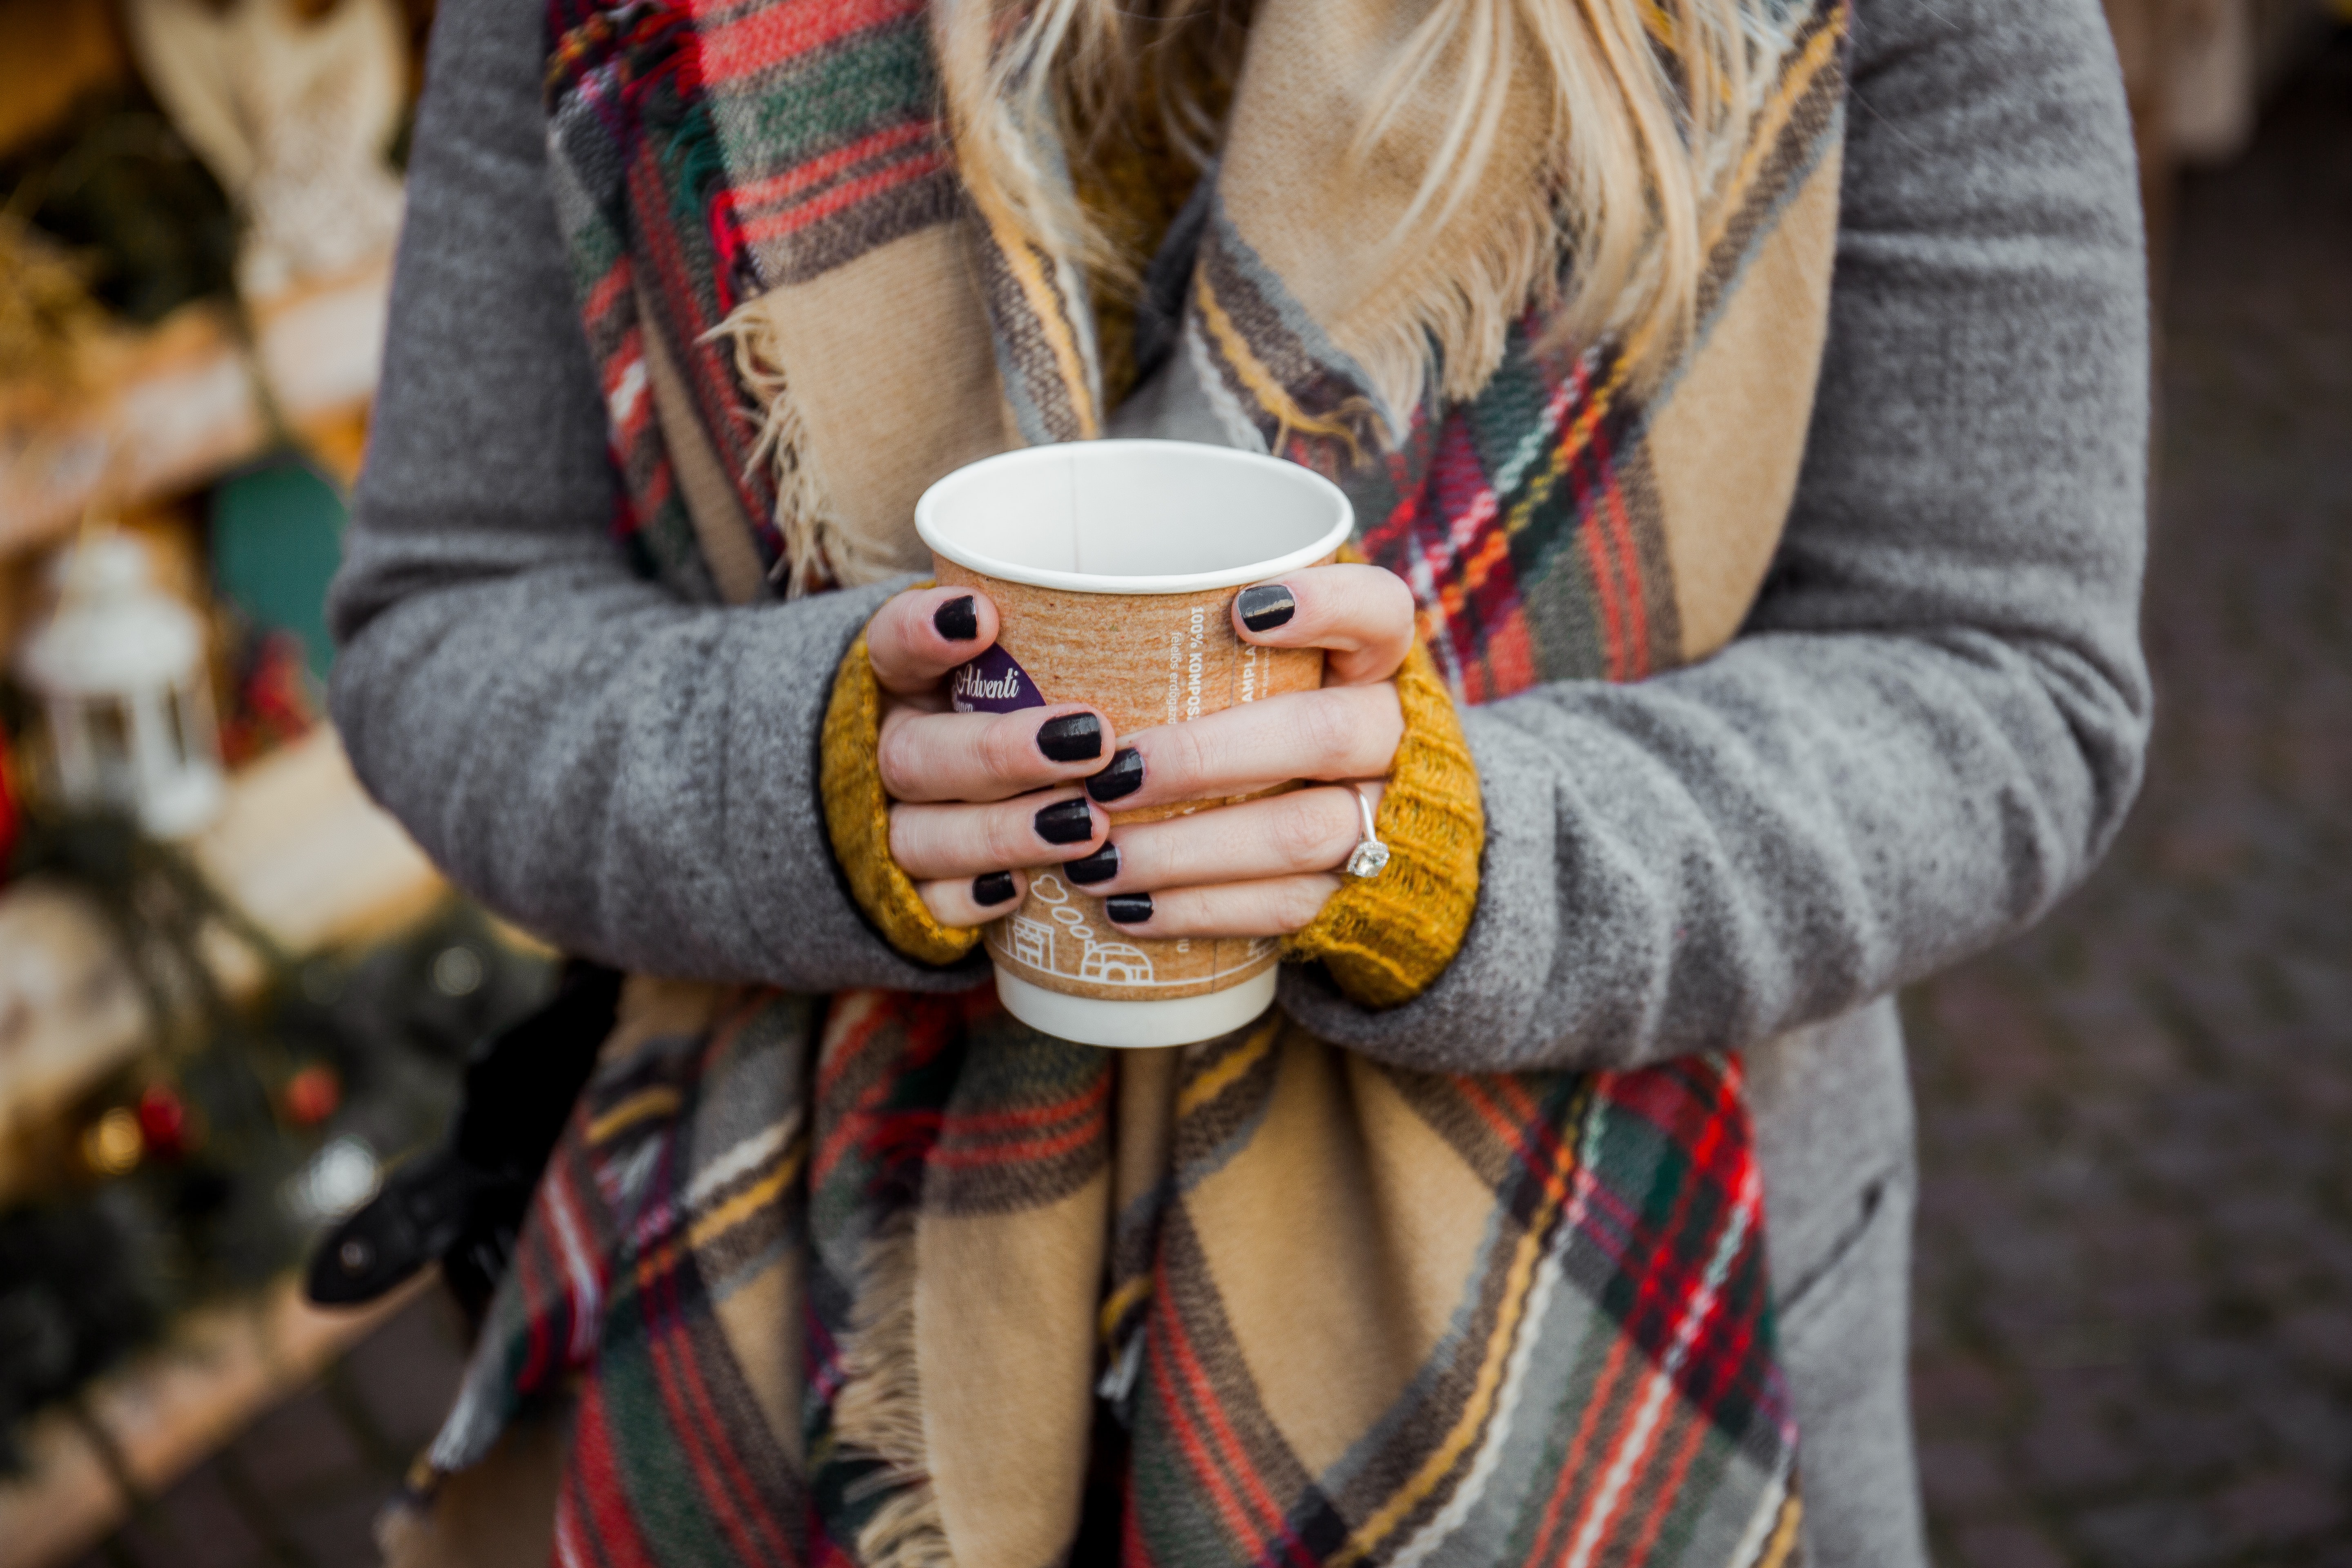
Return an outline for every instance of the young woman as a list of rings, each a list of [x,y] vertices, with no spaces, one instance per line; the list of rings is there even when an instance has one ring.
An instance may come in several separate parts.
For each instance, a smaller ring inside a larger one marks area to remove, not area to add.
[[[383,388],[336,613],[335,713],[360,773],[461,884],[526,925],[638,976],[554,1163],[396,1553],[415,1561],[961,1563],[1924,1563],[1903,1382],[1911,1115],[1890,991],[2040,915],[2107,844],[2135,789],[2148,700],[2135,637],[2147,415],[2145,290],[2130,145],[2115,65],[2095,0],[701,0],[684,5],[444,0],[414,156]],[[1323,689],[1128,735],[1081,706],[955,714],[940,683],[994,636],[986,596],[919,584],[912,499],[953,466],[1013,446],[1111,433],[1244,446],[1319,468],[1355,502],[1356,557],[1241,595],[1242,637],[1330,650]],[[996,1009],[976,940],[1037,868],[1064,864],[1113,920],[1150,935],[1279,937],[1288,958],[1276,1012],[1224,1040],[1128,1055],[1052,1041]],[[1114,815],[1292,779],[1310,788],[1151,825]],[[1363,785],[1391,863],[1352,878]]]

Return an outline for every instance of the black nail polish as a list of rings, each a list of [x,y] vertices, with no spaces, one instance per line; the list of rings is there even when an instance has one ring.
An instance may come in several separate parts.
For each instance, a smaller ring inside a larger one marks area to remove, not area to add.
[[[1077,713],[1055,718],[1041,725],[1036,737],[1038,747],[1045,757],[1054,762],[1072,762],[1094,759],[1101,754],[1102,727],[1098,717],[1090,713]]]
[[[967,595],[942,603],[934,612],[933,620],[936,630],[944,637],[951,641],[972,640],[979,634],[974,597]]]
[[[1107,917],[1115,923],[1128,925],[1148,921],[1153,915],[1153,903],[1150,894],[1144,892],[1115,894],[1104,901],[1104,908]]]
[[[1047,844],[1061,845],[1084,841],[1093,835],[1093,821],[1088,803],[1082,798],[1073,798],[1057,802],[1038,811],[1034,819],[1034,831]]]
[[[1000,870],[981,875],[973,879],[971,891],[974,901],[982,907],[992,907],[1010,900],[1014,895],[1015,889],[1012,872]]]
[[[1115,844],[1108,842],[1088,856],[1064,863],[1062,870],[1069,881],[1080,885],[1091,885],[1109,880],[1118,875],[1120,863],[1119,851]]]
[[[1087,795],[1097,802],[1108,803],[1135,793],[1144,783],[1144,763],[1138,751],[1132,747],[1118,750],[1106,768],[1084,781]]]
[[[1293,618],[1297,606],[1295,597],[1286,586],[1278,584],[1255,586],[1244,590],[1238,597],[1238,609],[1244,626],[1254,632],[1264,632],[1282,626]]]

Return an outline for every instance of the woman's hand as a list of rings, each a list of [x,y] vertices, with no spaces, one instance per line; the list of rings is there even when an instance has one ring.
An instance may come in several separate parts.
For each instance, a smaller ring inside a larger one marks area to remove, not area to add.
[[[950,712],[943,678],[994,642],[997,613],[985,595],[949,587],[912,591],[888,602],[868,628],[867,648],[885,697],[878,763],[891,806],[890,850],[939,921],[971,927],[1008,910],[1026,889],[1021,868],[1065,862],[1065,879],[1106,900],[1106,914],[1125,929],[1154,937],[1279,936],[1304,928],[1340,884],[1338,871],[1362,835],[1355,790],[1322,786],[1110,830],[1108,812],[1252,794],[1289,780],[1378,781],[1389,773],[1404,723],[1391,679],[1410,649],[1414,629],[1412,594],[1394,574],[1368,565],[1307,568],[1244,592],[1234,605],[1234,629],[1246,643],[1328,650],[1322,689],[1280,695],[1175,725],[1158,725],[1121,739],[1097,710],[1070,703],[996,715]]]

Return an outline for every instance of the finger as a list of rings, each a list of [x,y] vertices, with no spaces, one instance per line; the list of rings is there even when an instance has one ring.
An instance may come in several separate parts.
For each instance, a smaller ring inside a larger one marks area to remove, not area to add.
[[[1236,598],[1233,616],[1237,633],[1244,641],[1280,647],[1320,647],[1327,650],[1325,685],[1340,686],[1388,680],[1400,668],[1412,646],[1415,629],[1415,605],[1411,590],[1399,576],[1382,568],[1353,563],[1308,568],[1291,573],[1278,582],[1245,588]]]
[[[1328,780],[1382,777],[1390,771],[1404,730],[1402,711],[1394,687],[1385,682],[1278,695],[1181,723],[1153,727],[1126,737],[1127,743],[1087,786],[1097,801],[1116,802],[1120,810],[1249,794],[1296,778]]]
[[[1312,874],[1225,885],[1117,894],[1104,900],[1106,918],[1122,931],[1153,938],[1275,937],[1292,934],[1310,924],[1342,881],[1330,874]]]
[[[877,763],[887,795],[905,802],[992,802],[1058,784],[1075,782],[1100,771],[1117,739],[1098,710],[1063,704],[1002,714],[935,713],[911,708],[894,708],[884,715],[878,736]]]
[[[866,626],[867,655],[885,690],[904,694],[923,690],[993,644],[999,629],[996,609],[985,595],[950,585],[904,592],[886,603]]]
[[[1026,877],[1019,871],[992,871],[971,877],[919,883],[917,890],[929,911],[941,924],[956,928],[976,927],[1013,911],[1027,889]]]
[[[1362,837],[1357,797],[1349,788],[1320,787],[1149,823],[1132,823],[1114,827],[1108,841],[1093,855],[1064,865],[1064,879],[1099,897],[1122,892],[1255,881],[1304,873],[1329,871],[1344,864]]]
[[[1052,865],[1087,855],[1098,847],[1108,828],[1108,814],[1072,789],[990,805],[898,805],[890,808],[890,851],[899,867],[917,882],[973,877],[991,871]]]

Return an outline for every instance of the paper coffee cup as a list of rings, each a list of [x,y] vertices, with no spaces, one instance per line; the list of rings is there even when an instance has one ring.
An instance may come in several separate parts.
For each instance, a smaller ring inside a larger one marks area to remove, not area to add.
[[[1268,457],[1186,442],[1106,440],[1027,448],[984,459],[948,474],[922,495],[916,507],[917,531],[935,554],[940,582],[982,590],[998,608],[997,644],[952,675],[950,695],[958,710],[1001,712],[1056,703],[1085,702],[1103,711],[1120,736],[1321,683],[1321,650],[1265,648],[1239,640],[1230,613],[1240,588],[1330,560],[1352,530],[1352,510],[1338,487],[1304,468]],[[1047,867],[1028,868],[1029,892],[1016,911],[991,924],[986,940],[1003,1002],[1020,1019],[1064,1039],[1112,1047],[1169,1046],[1213,1038],[1255,1017],[1274,998],[1276,942],[1270,940],[1151,940],[1130,935],[1107,919],[1100,901]],[[1178,815],[1219,802],[1112,813],[1112,825]]]

